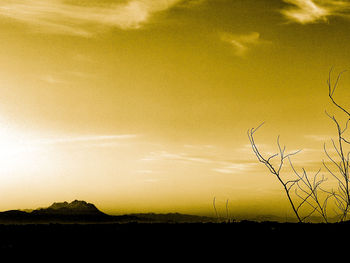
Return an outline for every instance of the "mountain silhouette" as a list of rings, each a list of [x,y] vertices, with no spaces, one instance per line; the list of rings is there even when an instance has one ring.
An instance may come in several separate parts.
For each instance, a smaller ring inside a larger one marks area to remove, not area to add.
[[[117,215],[109,215],[102,212],[93,204],[85,201],[75,200],[69,203],[65,201],[63,202],[56,202],[46,208],[40,208],[28,211],[18,210],[12,210],[0,212],[0,224],[26,224],[31,223],[35,224],[40,223],[126,223],[130,222],[145,223],[168,223],[213,222],[217,221],[214,218],[181,214],[177,213],[159,214],[150,213]]]
[[[19,210],[11,210],[3,212],[0,212],[0,223],[10,224],[15,223],[81,223],[88,223],[111,222],[115,221],[115,218],[100,211],[94,204],[88,203],[85,201],[74,200],[74,201],[70,203],[66,202],[55,202],[50,206],[46,208],[42,208],[36,209],[30,212],[27,212]]]
[[[85,201],[74,200],[73,202],[69,203],[65,201],[65,202],[56,202],[47,208],[43,208],[34,210],[30,213],[32,214],[40,215],[51,215],[49,214],[56,215],[82,215],[107,216],[106,214],[97,209],[95,205],[90,203],[88,203]]]

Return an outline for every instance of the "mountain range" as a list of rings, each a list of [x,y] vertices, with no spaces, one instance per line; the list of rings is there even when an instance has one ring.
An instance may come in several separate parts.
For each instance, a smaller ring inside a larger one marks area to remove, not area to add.
[[[56,202],[46,208],[40,208],[33,210],[12,210],[0,212],[0,224],[22,224],[53,223],[128,223],[132,222],[143,223],[194,223],[227,222],[227,221],[224,217],[219,219],[212,217],[174,213],[156,214],[158,213],[142,213],[119,215],[109,215],[99,210],[94,204],[83,201],[75,200],[69,203],[67,202]],[[295,218],[286,218],[270,215],[241,216],[236,215],[235,221],[239,221],[246,220],[258,222],[296,222]],[[322,222],[320,218],[316,217],[311,219],[312,222]]]
[[[94,204],[88,203],[84,201],[75,200],[70,203],[66,202],[56,202],[46,208],[41,208],[33,210],[11,210],[3,212],[0,212],[0,224],[43,223],[126,223],[130,222],[149,223],[183,223],[206,222],[216,222],[215,218],[192,215],[188,215],[176,213],[160,214],[149,213],[139,214],[131,214],[115,216],[101,212]]]

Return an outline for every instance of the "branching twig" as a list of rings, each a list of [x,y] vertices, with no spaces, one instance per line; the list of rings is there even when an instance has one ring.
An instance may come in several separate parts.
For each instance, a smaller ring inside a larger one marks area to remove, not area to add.
[[[277,139],[277,145],[280,152],[265,158],[260,152],[255,142],[254,136],[255,132],[264,124],[261,124],[256,128],[249,129],[247,133],[251,144],[253,152],[254,152],[258,160],[265,165],[272,174],[276,177],[283,187],[286,194],[288,200],[299,222],[302,222],[302,219],[299,214],[297,209],[292,199],[290,191],[291,191],[291,187],[287,185],[292,183],[292,187],[297,181],[291,181],[289,180],[285,182],[282,178],[280,174],[285,159],[300,152],[300,151],[293,152],[285,155],[285,146],[282,148],[280,144],[279,135]],[[273,158],[279,155],[280,159],[279,165],[277,165],[278,169],[269,161]]]
[[[327,208],[330,199],[333,199],[337,210],[334,211],[339,217],[341,221],[346,220],[347,216],[350,211],[350,180],[349,175],[350,165],[350,151],[346,151],[345,146],[350,145],[350,139],[345,138],[345,134],[348,130],[350,119],[350,111],[336,101],[334,95],[344,71],[340,72],[334,82],[332,82],[332,75],[333,69],[331,69],[327,80],[328,90],[328,95],[333,105],[347,116],[345,125],[340,124],[336,117],[331,115],[326,110],[326,115],[332,120],[337,130],[337,140],[331,139],[335,157],[331,156],[324,143],[324,152],[330,163],[330,166],[323,160],[323,165],[329,175],[335,179],[337,186],[331,190],[327,190],[320,186],[328,179],[323,175],[319,178],[320,170],[318,170],[311,178],[303,167],[301,173],[297,172],[293,164],[289,158],[300,151],[285,154],[286,147],[280,145],[280,139],[278,135],[277,139],[278,153],[265,157],[259,150],[255,142],[254,135],[263,124],[263,123],[256,128],[248,130],[248,136],[252,149],[258,160],[266,166],[271,174],[275,176],[283,187],[289,202],[299,222],[303,222],[313,214],[318,213],[327,224],[328,218]],[[286,158],[288,158],[291,167],[294,174],[294,178],[289,177],[288,180],[281,178],[281,172]],[[301,210],[306,204],[309,208],[306,215],[301,216]],[[295,196],[300,199],[300,203],[293,200],[291,193],[292,189],[294,189]],[[272,159],[278,156],[280,157],[278,164],[271,164]]]

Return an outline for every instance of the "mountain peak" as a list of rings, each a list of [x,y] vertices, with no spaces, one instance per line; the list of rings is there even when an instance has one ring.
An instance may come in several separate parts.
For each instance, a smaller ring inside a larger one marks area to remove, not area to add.
[[[64,207],[67,207],[68,206],[68,202],[64,201],[66,202],[55,202],[50,206],[47,208],[56,209],[60,209]]]
[[[66,201],[62,202],[56,202],[47,208],[44,209],[34,210],[41,213],[68,214],[84,214],[88,215],[97,214],[103,214],[102,212],[97,209],[95,205],[81,200],[75,200],[70,203]]]

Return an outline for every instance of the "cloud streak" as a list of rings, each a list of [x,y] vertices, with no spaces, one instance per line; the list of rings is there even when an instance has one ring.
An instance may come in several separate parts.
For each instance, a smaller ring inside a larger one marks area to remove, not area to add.
[[[207,165],[211,167],[211,170],[217,173],[226,174],[235,174],[247,171],[254,169],[257,165],[256,161],[251,162],[250,160],[240,160],[230,161],[218,159],[217,157],[213,156],[192,155],[187,153],[172,153],[165,151],[158,151],[154,152],[150,152],[148,155],[141,159],[143,161],[151,162],[157,161],[155,162],[164,161],[179,162],[191,164]]]
[[[27,24],[39,31],[43,31],[61,34],[68,34],[89,37],[105,28],[115,27],[123,30],[138,29],[150,21],[153,16],[157,13],[165,11],[171,8],[183,0],[138,0],[116,1],[94,1],[75,3],[73,1],[61,0],[0,0],[0,16],[10,18]]]
[[[213,168],[212,170],[218,173],[227,174],[235,174],[251,170],[256,166],[256,163],[229,163],[231,164],[218,168]]]
[[[286,3],[290,5],[281,11],[281,12],[289,21],[302,24],[316,23],[323,22],[327,22],[329,17],[333,16],[337,16],[350,17],[349,10],[350,12],[350,1],[346,0],[282,0]]]
[[[252,33],[238,35],[227,33],[222,33],[221,36],[221,40],[225,42],[230,44],[233,48],[235,56],[244,57],[253,47],[268,43],[270,42],[261,39],[260,34],[261,33],[255,32],[250,32]]]
[[[130,134],[124,134],[120,135],[96,135],[86,136],[68,137],[48,138],[36,140],[31,142],[32,144],[51,145],[61,144],[74,143],[95,142],[100,142],[104,143],[112,141],[117,141],[136,138],[137,136],[138,135]]]

